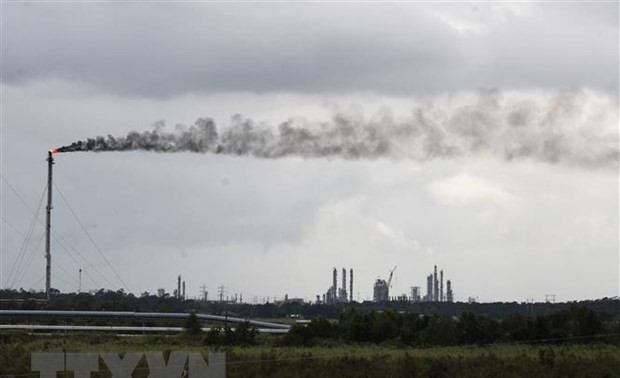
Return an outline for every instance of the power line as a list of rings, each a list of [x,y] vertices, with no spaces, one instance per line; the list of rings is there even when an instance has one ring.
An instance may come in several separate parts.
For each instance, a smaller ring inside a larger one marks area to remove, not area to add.
[[[5,218],[0,214],[0,220],[1,220],[5,223],[14,231],[20,236],[25,238],[25,234],[24,234],[14,226]]]
[[[71,283],[64,279],[63,277],[57,275],[54,277],[60,279],[66,283],[71,287],[75,287],[75,282]],[[64,268],[60,263],[57,267],[61,270],[65,273],[66,273],[69,278],[71,275],[71,273]]]
[[[68,242],[66,238],[52,229],[56,238],[55,239],[55,243],[61,247],[78,267],[88,264],[88,260],[74,247]],[[67,243],[68,247],[72,249],[83,261],[83,263],[79,263],[75,257],[71,253],[61,242]],[[97,287],[101,287],[100,283],[91,276],[86,271],[86,275]],[[112,285],[111,281],[104,275],[96,269],[92,269],[97,273],[109,284]]]
[[[22,262],[28,248],[36,222],[38,219],[38,215],[42,205],[45,194],[46,186],[38,204],[36,212],[32,212],[33,214],[33,218],[28,228],[23,242],[21,246],[17,257],[15,261],[7,279],[7,285],[10,280],[9,287],[12,287],[14,283],[18,273],[21,268]],[[11,281],[11,276],[13,278]],[[12,275],[15,273],[15,276]]]
[[[35,283],[33,286],[34,287],[36,287],[43,281],[44,277],[45,276],[41,276]]]
[[[10,183],[5,177],[5,176],[0,173],[0,178],[2,178],[10,189],[14,192],[23,204],[32,212],[32,211],[29,206],[26,202],[21,196],[18,192]]]
[[[31,238],[35,223],[38,218],[38,214],[42,205],[43,198],[45,193],[45,188],[38,205],[36,213],[33,211],[33,219],[29,225],[17,256],[7,279],[7,285],[10,280],[14,273],[17,268],[18,272],[25,254]],[[12,286],[12,282],[11,284],[8,286]]]
[[[71,206],[58,186],[54,182],[54,185],[63,200],[79,225],[100,255],[105,261],[108,266],[116,276],[123,285],[125,289],[129,292],[131,292],[128,286],[120,276],[114,268],[107,258],[103,253],[86,228],[80,220],[78,216]]]
[[[68,240],[53,227],[52,228],[52,232],[55,237],[55,241],[69,256],[76,264],[79,268],[82,265],[88,265],[88,261]],[[43,223],[32,209],[11,183],[9,182],[7,178],[0,173],[0,177],[4,180],[7,185],[20,201],[33,216],[35,216],[36,221],[42,225]],[[62,241],[77,255],[84,261],[81,265],[67,248],[59,241]],[[92,269],[101,276],[110,286],[114,286],[109,279],[95,268]],[[86,276],[98,287],[101,287],[100,283],[93,278],[90,274],[86,272]],[[46,185],[45,189],[47,189]]]
[[[15,283],[15,287],[17,287],[21,282],[24,276],[30,267],[34,259],[34,258],[37,254],[36,252],[38,251],[44,239],[44,235],[41,235],[38,242],[37,242],[36,246],[31,252],[29,256],[25,266]]]

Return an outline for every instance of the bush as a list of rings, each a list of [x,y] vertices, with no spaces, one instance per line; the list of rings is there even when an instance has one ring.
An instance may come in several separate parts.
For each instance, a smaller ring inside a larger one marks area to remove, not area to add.
[[[185,324],[185,331],[188,336],[195,337],[200,335],[203,333],[202,329],[202,325],[200,321],[195,313],[191,313],[188,318]]]
[[[242,322],[235,329],[228,327],[223,328],[215,327],[211,328],[206,334],[203,340],[205,345],[225,345],[229,346],[248,345],[255,345],[258,333],[257,329],[248,322]]]

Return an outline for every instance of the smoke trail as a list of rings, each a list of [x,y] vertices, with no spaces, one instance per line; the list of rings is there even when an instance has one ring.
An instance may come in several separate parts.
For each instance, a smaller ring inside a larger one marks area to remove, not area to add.
[[[178,126],[174,132],[165,131],[163,122],[156,123],[151,131],[134,132],[122,137],[102,136],[77,142],[58,148],[56,152],[89,151],[117,151],[140,150],[159,152],[179,152],[216,153],[234,155],[248,155],[263,158],[277,158],[289,156],[314,157],[336,157],[348,159],[407,158],[422,160],[480,155],[491,155],[508,160],[528,158],[544,162],[576,165],[617,167],[619,162],[618,107],[612,96],[600,95],[585,91],[564,91],[541,100],[505,98],[502,93],[492,90],[479,93],[478,97],[467,102],[451,101],[441,106],[430,104],[417,106],[409,119],[397,120],[386,111],[368,120],[359,115],[334,114],[330,122],[318,124],[290,120],[277,126],[263,125],[238,115],[233,116],[228,127],[219,132],[212,118],[200,118],[192,126]]]

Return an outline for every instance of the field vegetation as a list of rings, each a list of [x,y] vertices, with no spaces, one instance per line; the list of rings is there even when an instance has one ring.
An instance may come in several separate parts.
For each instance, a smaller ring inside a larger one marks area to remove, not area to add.
[[[205,345],[203,338],[190,335],[168,336],[138,336],[124,337],[112,335],[87,334],[37,335],[13,332],[0,334],[0,376],[30,377],[39,375],[30,371],[30,352],[112,352],[116,353],[158,351],[168,355],[172,351],[201,352],[206,360],[209,351],[226,351],[227,377],[326,377],[543,377],[620,377],[620,345],[606,343],[552,343],[526,344],[522,343],[439,347],[411,347],[386,343],[381,344],[328,342],[310,347],[281,347],[281,336],[259,335],[256,345],[230,346]],[[133,378],[148,378],[148,366],[143,358],[134,371]],[[93,378],[110,378],[111,374],[100,360],[100,371],[91,373]],[[71,378],[73,373],[58,373],[58,378]]]
[[[345,308],[303,305],[303,311],[327,310],[328,314],[337,311],[336,316],[329,318],[316,313],[308,323],[297,324],[287,319],[292,325],[289,333],[281,335],[260,334],[248,323],[241,323],[232,328],[220,325],[201,323],[196,316],[190,315],[182,326],[186,329],[180,334],[156,335],[93,333],[82,334],[61,332],[46,334],[0,331],[0,378],[20,378],[39,377],[38,373],[31,371],[31,352],[112,352],[121,355],[128,352],[162,352],[166,358],[174,351],[200,352],[206,360],[210,351],[225,351],[227,377],[325,377],[516,377],[593,377],[620,377],[620,323],[617,318],[619,301],[614,299],[586,304],[574,303],[548,308],[554,310],[535,314],[520,313],[521,307],[487,307],[499,311],[498,316],[466,311],[476,307],[458,307],[466,304],[443,304],[442,311],[427,313],[400,309],[392,304],[377,308],[360,304]],[[123,309],[130,304],[139,304],[133,310],[144,311],[140,304],[156,300],[151,297],[137,298],[121,293],[104,293],[87,297],[72,296],[63,297],[67,302],[50,302],[46,308],[69,308],[73,300],[80,299],[88,309]],[[221,310],[229,314],[230,308],[270,317],[300,309],[274,305],[238,305]],[[150,373],[146,359],[142,358],[133,373],[132,378],[148,378]],[[163,298],[161,302],[178,306],[172,311],[188,311],[191,304]],[[91,373],[92,378],[113,378],[100,359],[100,371]],[[106,324],[104,320],[83,320],[74,324]],[[58,373],[58,378],[73,378],[73,372]],[[23,319],[4,319],[13,323],[24,323]],[[34,303],[20,302],[20,306],[29,306]],[[607,311],[595,311],[600,305]],[[510,308],[515,310],[510,314],[505,311]]]

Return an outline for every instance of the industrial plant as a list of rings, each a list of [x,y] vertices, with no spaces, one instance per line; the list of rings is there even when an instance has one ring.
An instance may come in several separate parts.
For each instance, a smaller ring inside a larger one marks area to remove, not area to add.
[[[373,288],[373,302],[386,302],[390,301],[413,302],[446,302],[450,303],[454,301],[454,297],[451,280],[444,281],[444,270],[438,270],[436,264],[432,273],[427,276],[427,282],[426,295],[422,296],[421,286],[411,286],[409,294],[404,294],[397,296],[391,296],[390,291],[397,266],[394,266],[390,271],[387,279],[377,278],[374,283]],[[332,284],[324,294],[316,296],[315,304],[332,304],[353,302],[353,269],[349,269],[349,284],[347,287],[347,270],[343,268],[339,287],[338,282],[338,269],[333,267],[332,276]]]
[[[452,289],[451,280],[446,280],[446,289],[444,294],[444,271],[440,269],[439,278],[438,280],[437,268],[437,264],[434,267],[434,272],[427,277],[427,289],[426,294],[423,298],[423,301],[428,302],[453,302],[454,298]]]
[[[427,286],[426,295],[422,296],[420,286],[411,286],[410,295],[405,294],[398,296],[390,296],[390,290],[394,272],[397,266],[390,270],[388,280],[378,278],[375,282],[373,288],[373,302],[399,301],[422,302],[448,302],[450,303],[454,301],[454,297],[451,280],[446,280],[445,292],[444,289],[444,273],[441,269],[438,274],[437,265],[434,265],[434,272],[427,276]]]
[[[350,269],[349,273],[349,289],[347,292],[347,284],[346,269],[342,267],[342,284],[340,288],[338,286],[338,272],[337,268],[333,268],[332,279],[332,284],[321,298],[318,294],[315,303],[322,304],[329,304],[353,302],[353,269]]]
[[[388,280],[386,281],[382,279],[378,278],[375,282],[373,289],[373,301],[378,302],[390,301],[389,291],[391,284],[393,276],[394,271],[396,270],[397,266],[395,266],[390,272]]]

